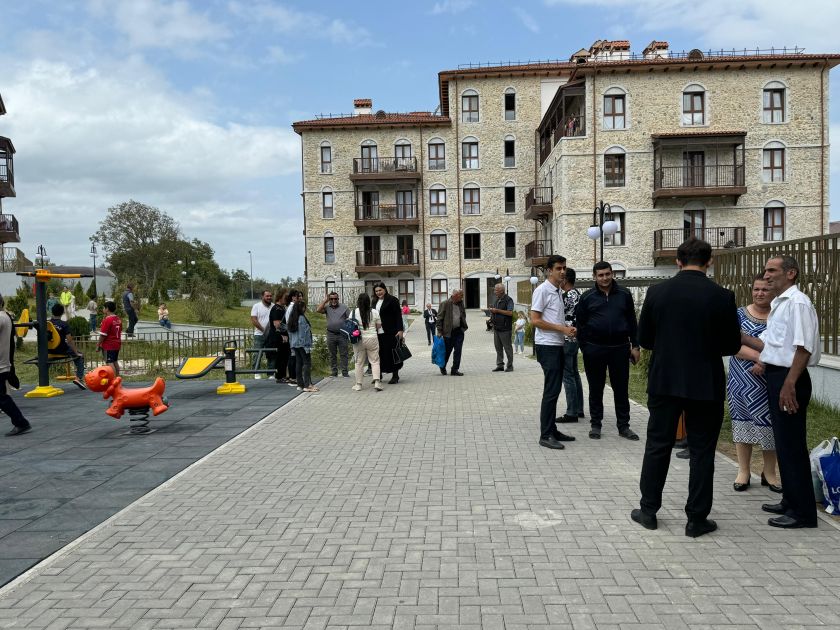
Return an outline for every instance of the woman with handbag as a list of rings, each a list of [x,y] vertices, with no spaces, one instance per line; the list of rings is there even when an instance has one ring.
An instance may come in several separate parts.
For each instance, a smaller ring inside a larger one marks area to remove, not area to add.
[[[288,331],[286,327],[286,289],[280,289],[275,297],[275,302],[269,314],[271,347],[277,348],[275,363],[276,367],[275,380],[278,383],[288,383],[287,373],[291,349],[289,343]]]
[[[288,328],[290,335],[290,347],[295,351],[296,360],[297,389],[308,392],[317,392],[321,390],[311,384],[311,355],[313,340],[311,326],[305,315],[306,305],[305,300],[301,299],[295,303],[288,324]]]
[[[392,373],[388,384],[395,384],[399,382],[399,371],[402,366],[402,360],[395,352],[403,343],[404,331],[401,307],[398,299],[389,293],[384,283],[380,282],[373,287],[377,300],[374,307],[379,314],[381,321],[382,330],[379,335],[379,350],[381,369],[381,373]]]
[[[378,333],[381,328],[380,316],[376,310],[371,308],[371,298],[365,293],[361,293],[357,301],[357,307],[352,313],[351,317],[358,325],[359,338],[353,346],[355,358],[355,383],[352,389],[361,392],[366,361],[370,363],[372,374],[372,382],[375,390],[382,392]]]

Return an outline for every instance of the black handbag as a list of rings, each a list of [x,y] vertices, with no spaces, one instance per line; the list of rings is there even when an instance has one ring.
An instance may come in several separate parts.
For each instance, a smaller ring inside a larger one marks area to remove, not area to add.
[[[398,343],[392,350],[393,363],[396,364],[402,363],[407,359],[411,358],[412,354],[405,343],[405,341],[401,339]]]

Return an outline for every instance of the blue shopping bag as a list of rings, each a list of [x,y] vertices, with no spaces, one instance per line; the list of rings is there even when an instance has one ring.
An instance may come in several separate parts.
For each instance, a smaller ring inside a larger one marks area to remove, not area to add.
[[[826,512],[836,515],[840,513],[840,440],[834,438],[831,452],[827,454],[823,455],[819,458],[820,468],[820,474],[823,484],[823,492],[825,496]]]
[[[445,355],[445,345],[443,337],[435,335],[433,339],[432,353],[431,354],[433,363],[440,368],[444,368],[446,364]]]

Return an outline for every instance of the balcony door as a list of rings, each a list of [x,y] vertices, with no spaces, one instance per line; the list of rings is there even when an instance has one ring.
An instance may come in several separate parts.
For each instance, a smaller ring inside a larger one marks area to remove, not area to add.
[[[704,239],[705,229],[705,209],[688,209],[684,211],[684,239],[689,239],[692,235],[700,239]]]
[[[362,191],[362,198],[361,219],[374,220],[379,218],[379,191]]]
[[[361,147],[361,156],[362,168],[361,172],[365,173],[378,172],[377,155],[377,145],[366,145]]]
[[[396,191],[396,218],[401,219],[413,218],[414,214],[414,199],[412,190],[408,190],[404,191]]]
[[[684,187],[701,187],[705,186],[705,153],[702,151],[685,151],[683,154],[683,179]]]
[[[414,264],[413,247],[413,235],[397,235],[397,265],[409,265]]]
[[[364,236],[363,242],[364,244],[364,260],[366,266],[377,266],[381,265],[381,253],[380,238],[377,234],[373,236]]]

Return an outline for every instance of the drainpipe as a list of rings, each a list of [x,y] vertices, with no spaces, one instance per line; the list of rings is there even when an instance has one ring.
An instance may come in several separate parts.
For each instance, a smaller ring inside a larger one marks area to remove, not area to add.
[[[306,255],[306,251],[308,244],[307,238],[305,206],[305,186],[304,153],[304,137],[302,132],[301,134],[301,194],[303,217],[303,231],[305,248],[304,265],[304,278],[308,285],[309,280],[308,275],[308,258]]]
[[[593,154],[592,158],[593,174],[593,193],[592,208],[598,207],[597,190],[597,154],[596,150],[597,128],[595,112],[596,98],[596,93],[595,89],[596,83],[597,69],[592,73],[592,96],[591,100],[592,104],[591,112],[592,122],[592,138]],[[593,239],[593,265],[597,260],[597,249],[595,241]]]
[[[458,255],[458,279],[461,289],[464,290],[462,255],[463,257],[461,235],[461,198],[462,193],[460,185],[460,157],[459,122],[460,112],[459,105],[455,122],[455,153],[456,161],[455,165],[456,171],[456,199]],[[454,92],[457,100],[457,80],[455,80],[455,88]],[[447,291],[451,292],[449,287]]]
[[[421,278],[423,278],[423,290],[422,292],[424,309],[426,302],[426,290],[425,241],[426,234],[424,228],[424,209],[423,205],[424,199],[424,162],[423,151],[424,147],[423,134],[423,127],[421,123],[420,128],[420,146],[419,151],[420,171],[420,175],[417,205],[420,221],[420,235],[421,239],[420,252],[420,256]]]
[[[825,234],[825,190],[824,186],[825,172],[825,116],[824,93],[825,72],[828,67],[828,61],[826,58],[820,76],[820,100],[821,110],[820,122],[821,138],[820,147],[821,151],[820,170],[820,235]]]

